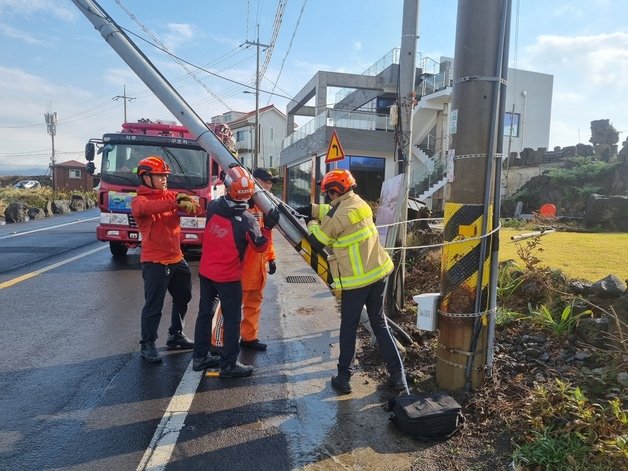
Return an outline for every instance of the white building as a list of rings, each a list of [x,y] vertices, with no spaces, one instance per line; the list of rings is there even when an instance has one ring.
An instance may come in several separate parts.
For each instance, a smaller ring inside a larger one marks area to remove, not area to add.
[[[279,159],[282,142],[286,136],[286,116],[273,105],[259,108],[260,146],[258,156],[258,167],[273,168],[277,170],[279,166]],[[255,143],[255,131],[256,111],[246,112],[248,113],[231,111],[212,118],[212,122],[219,122],[227,124],[231,129],[235,137],[238,150],[238,157],[243,166],[253,169],[254,165]]]
[[[287,136],[283,143],[281,154],[281,164],[285,169],[286,190],[285,199],[289,205],[308,204],[313,185],[329,168],[324,162],[332,131],[335,129],[347,158],[337,163],[338,167],[350,169],[358,181],[358,192],[367,199],[375,201],[379,196],[383,181],[395,175],[396,163],[394,156],[394,127],[390,123],[390,106],[396,101],[399,66],[399,49],[394,49],[361,75],[320,71],[301,89],[287,107]],[[445,181],[445,155],[449,145],[448,125],[453,74],[451,58],[443,58],[438,62],[424,57],[417,69],[415,86],[418,102],[413,112],[411,171],[411,195],[438,209],[441,190]],[[551,75],[509,68],[505,116],[503,153],[518,153],[526,147],[536,148],[548,146],[553,80]],[[292,133],[295,116],[313,116],[311,120]],[[333,87],[337,90],[333,99],[327,95]],[[331,108],[327,108],[328,101],[336,104]]]

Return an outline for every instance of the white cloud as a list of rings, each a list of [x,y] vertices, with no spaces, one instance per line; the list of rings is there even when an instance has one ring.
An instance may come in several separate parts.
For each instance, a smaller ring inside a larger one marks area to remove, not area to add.
[[[582,142],[587,142],[590,136],[590,121],[598,119],[609,119],[619,131],[628,130],[628,115],[625,111],[624,97],[628,91],[628,33],[620,32],[612,32],[603,34],[570,36],[548,35],[537,36],[535,43],[525,48],[519,68],[554,74],[554,84],[552,110],[552,124],[550,139],[550,146],[559,145],[563,146],[574,144],[579,135]]]
[[[66,2],[62,3],[57,0],[0,0],[0,13],[9,14],[29,15],[34,14],[45,13],[62,20],[67,21],[71,21],[76,18],[75,7],[69,8],[70,4],[66,6]]]
[[[192,26],[188,24],[176,23],[168,23],[166,26],[168,32],[164,35],[163,42],[170,51],[174,51],[174,49],[190,40],[194,37]]]
[[[46,46],[47,44],[46,42],[39,39],[29,33],[22,30],[17,29],[5,24],[0,23],[0,33],[5,36],[23,41],[29,44],[34,44]]]
[[[357,40],[356,39],[353,43],[353,49],[357,51],[361,51],[363,47],[363,45],[361,41]]]

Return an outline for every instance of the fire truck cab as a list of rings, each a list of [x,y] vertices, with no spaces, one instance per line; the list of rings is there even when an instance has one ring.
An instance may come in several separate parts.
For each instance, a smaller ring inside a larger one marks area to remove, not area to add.
[[[196,141],[185,127],[174,124],[143,121],[136,123],[123,123],[121,132],[105,134],[101,139],[90,139],[85,149],[85,157],[88,162],[87,170],[93,173],[95,169],[94,159],[100,154],[101,169],[98,190],[98,205],[101,212],[97,233],[98,240],[109,242],[111,252],[114,257],[125,257],[128,249],[141,245],[141,236],[131,212],[131,201],[136,194],[139,183],[136,168],[139,161],[147,156],[159,156],[171,167],[171,174],[168,180],[168,189],[189,194],[205,209],[208,202],[224,194],[224,186],[220,178],[220,166]],[[205,217],[192,217],[181,212],[181,243],[184,248],[200,247],[205,225]],[[222,140],[232,138],[226,133]]]

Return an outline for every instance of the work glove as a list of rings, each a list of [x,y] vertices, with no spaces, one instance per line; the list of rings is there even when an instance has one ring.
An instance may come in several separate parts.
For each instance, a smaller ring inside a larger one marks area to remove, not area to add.
[[[268,274],[273,275],[276,271],[276,264],[274,260],[272,260],[268,262]]]
[[[312,217],[312,206],[311,204],[309,205],[296,208],[297,213],[298,213],[306,217]]]
[[[193,201],[192,197],[190,195],[183,193],[177,193],[176,198],[177,202],[180,203],[182,202],[180,201]]]
[[[197,209],[197,206],[193,201],[181,200],[178,204],[179,209],[189,214],[195,214]]]
[[[264,220],[264,227],[267,229],[271,229],[279,222],[280,214],[279,209],[275,207],[274,207],[265,215]]]

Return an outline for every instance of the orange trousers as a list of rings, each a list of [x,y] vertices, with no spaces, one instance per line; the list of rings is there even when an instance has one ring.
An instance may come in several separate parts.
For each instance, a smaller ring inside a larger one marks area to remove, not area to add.
[[[259,327],[259,322],[263,298],[263,290],[243,290],[242,305],[241,336],[241,340],[246,341],[250,341],[258,339]],[[219,304],[214,317],[214,326],[212,332],[211,344],[216,347],[221,347],[224,345],[223,322],[222,312]]]

